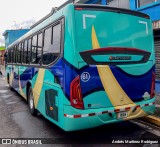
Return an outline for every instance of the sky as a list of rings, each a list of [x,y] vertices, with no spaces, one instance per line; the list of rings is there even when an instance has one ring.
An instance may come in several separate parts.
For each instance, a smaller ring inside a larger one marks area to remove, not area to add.
[[[68,0],[0,0],[0,46],[4,45],[4,37],[1,35],[6,31],[4,30],[17,29],[27,29],[37,21],[41,19],[43,17],[50,13],[53,7],[57,7],[64,3],[64,2]]]

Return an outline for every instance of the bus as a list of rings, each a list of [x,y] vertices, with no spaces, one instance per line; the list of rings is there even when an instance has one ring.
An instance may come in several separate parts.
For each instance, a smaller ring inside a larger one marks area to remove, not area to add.
[[[31,114],[34,115],[40,113],[47,119],[61,128],[66,131],[72,131],[92,128],[111,123],[120,122],[143,117],[153,114],[155,110],[155,57],[153,39],[152,24],[148,15],[138,12],[130,10],[118,8],[99,5],[77,4],[69,3],[51,11],[52,12],[32,26],[30,31],[17,40],[8,47],[8,53],[6,71],[6,78],[9,86],[19,93],[28,103]]]

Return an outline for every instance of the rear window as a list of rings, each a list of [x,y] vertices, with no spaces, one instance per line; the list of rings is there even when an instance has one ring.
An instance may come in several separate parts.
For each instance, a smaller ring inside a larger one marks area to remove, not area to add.
[[[127,14],[128,13],[119,13],[103,11],[98,11],[88,10],[86,7],[86,10],[76,10],[75,12],[76,24],[76,35],[77,49],[78,53],[84,51],[93,49],[92,48],[92,38],[93,28],[94,28],[96,35],[98,41],[101,48],[110,47],[119,47],[136,48],[142,50],[151,52],[153,48],[152,27],[150,19],[139,16]]]

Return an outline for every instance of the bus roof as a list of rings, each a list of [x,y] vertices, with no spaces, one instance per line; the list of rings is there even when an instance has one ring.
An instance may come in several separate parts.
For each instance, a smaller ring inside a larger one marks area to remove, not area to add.
[[[112,7],[102,5],[88,4],[72,4],[75,5],[75,8],[83,8],[85,10],[92,10],[90,9],[94,10],[107,11],[120,13],[124,13],[137,16],[147,18],[149,18],[149,15],[139,12],[127,9],[122,8]],[[53,8],[51,12],[40,20],[33,25],[32,24],[31,29],[33,28],[45,20],[58,11],[70,3],[74,1],[72,0],[70,0],[68,1],[60,6],[61,7],[55,8]]]
[[[75,9],[77,8],[81,8],[83,10],[88,10],[103,11],[114,12],[119,13],[123,13],[131,15],[133,15],[146,18],[148,19],[150,18],[149,15],[148,15],[144,13],[128,9],[113,7],[106,6],[102,5],[88,4],[75,4]]]

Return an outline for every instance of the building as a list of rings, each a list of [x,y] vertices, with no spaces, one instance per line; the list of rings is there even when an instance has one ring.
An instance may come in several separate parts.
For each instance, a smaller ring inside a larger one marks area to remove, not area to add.
[[[156,61],[156,79],[160,81],[160,0],[130,0],[130,8],[133,10],[139,11],[145,13],[149,15],[152,21],[153,27],[154,37],[155,45]]]
[[[31,29],[20,29],[18,30],[6,30],[3,34],[3,35],[5,38],[5,45],[6,49],[8,49],[6,48],[16,40],[29,31]]]
[[[81,3],[92,4],[96,4],[107,5],[117,7],[126,8],[130,9],[130,0],[75,0],[76,3]]]

